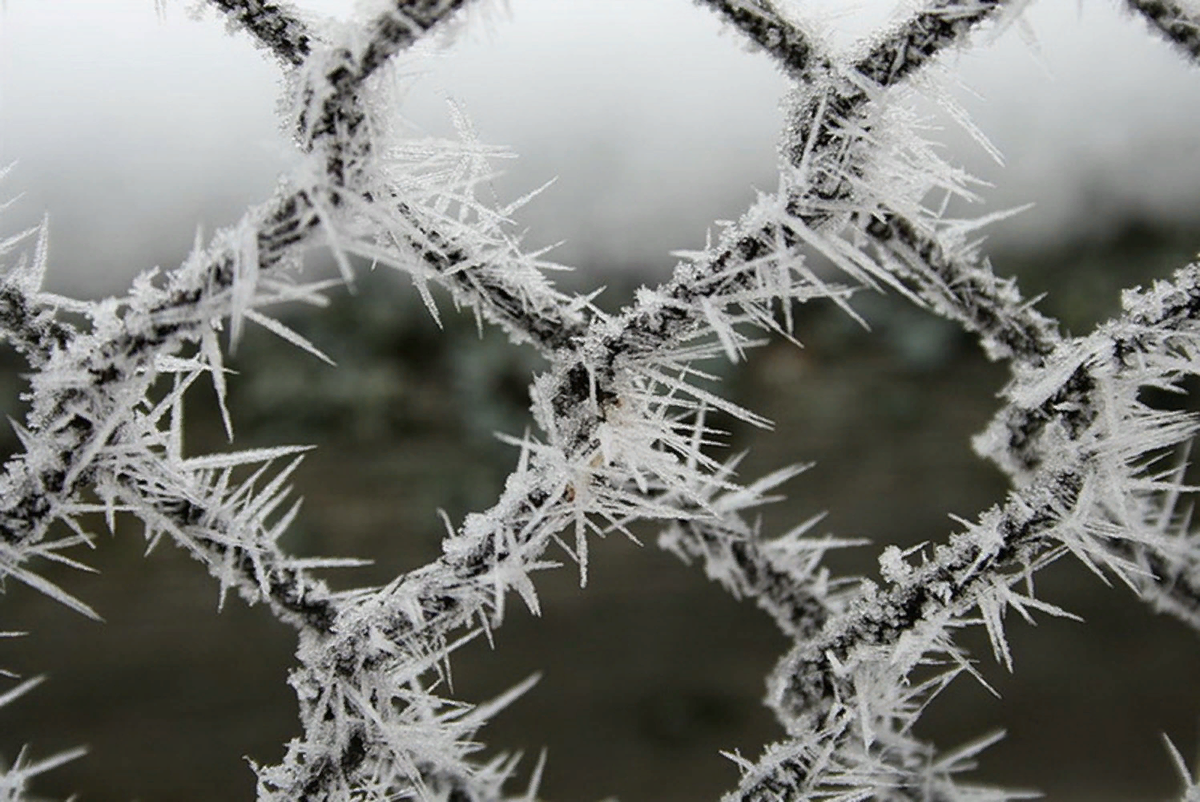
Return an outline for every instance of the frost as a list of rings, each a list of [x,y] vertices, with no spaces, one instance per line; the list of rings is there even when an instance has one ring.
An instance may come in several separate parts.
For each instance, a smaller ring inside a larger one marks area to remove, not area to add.
[[[1195,777],[1189,773],[1186,762],[1172,741],[1164,734],[1163,739],[1184,787],[1183,793],[1179,798],[1181,802],[1195,802],[1200,799],[1200,772]]]
[[[733,756],[743,775],[726,800],[1019,799],[1029,794],[972,786],[960,778],[996,734],[942,754],[913,733],[923,708],[960,673],[987,680],[953,635],[965,626],[983,626],[997,661],[1011,669],[1016,661],[1005,635],[1005,614],[1071,616],[1033,593],[1033,573],[1068,554],[1200,631],[1200,535],[1192,528],[1182,462],[1164,464],[1198,432],[1193,416],[1146,407],[1141,388],[1177,389],[1200,370],[1200,264],[1185,266],[1170,280],[1122,294],[1122,314],[1082,337],[1066,337],[978,253],[977,221],[945,220],[943,198],[973,198],[980,184],[941,158],[907,101],[914,90],[945,100],[927,68],[939,52],[966,45],[974,30],[1010,22],[1024,4],[945,0],[924,3],[847,54],[833,55],[822,38],[764,0],[701,0],[796,80],[780,145],[780,183],[700,250],[683,252],[673,276],[613,315],[556,288],[545,273],[562,267],[522,248],[511,214],[537,192],[503,205],[483,189],[506,152],[483,144],[460,105],[450,107],[459,139],[411,141],[397,132],[388,74],[398,53],[451,24],[463,0],[365,3],[357,23],[310,24],[279,4],[213,0],[230,22],[287,65],[286,110],[303,161],[269,201],[196,247],[177,271],[142,273],[126,297],[79,302],[43,291],[49,255],[48,221],[0,241],[0,332],[30,364],[30,414],[14,426],[24,449],[0,473],[0,572],[94,619],[99,613],[38,572],[44,559],[88,570],[67,552],[92,543],[81,516],[101,511],[111,531],[121,511],[141,519],[149,550],[166,540],[185,550],[217,580],[219,607],[232,593],[297,628],[297,665],[291,674],[303,729],[276,766],[256,766],[259,800],[535,799],[545,754],[519,797],[505,796],[519,764],[511,755],[482,756],[481,728],[536,683],[536,675],[489,702],[474,706],[452,699],[451,658],[460,646],[503,625],[510,590],[536,615],[541,611],[534,574],[560,566],[547,550],[564,551],[586,583],[590,542],[644,519],[662,523],[659,543],[769,614],[793,643],[768,680],[768,702],[788,735],[754,760]],[[184,453],[185,391],[201,378],[213,385],[228,438],[234,439],[225,356],[252,322],[327,363],[319,348],[263,311],[286,300],[323,306],[328,288],[353,282],[356,258],[407,273],[435,322],[440,316],[431,288],[545,355],[550,367],[530,384],[535,429],[509,441],[520,454],[497,503],[447,527],[441,558],[381,586],[334,593],[312,572],[360,560],[291,557],[278,543],[302,509],[287,483],[308,447],[281,446],[198,455]],[[807,302],[825,299],[854,316],[853,293],[891,290],[958,323],[1013,372],[994,420],[974,444],[1013,480],[1009,496],[939,544],[882,549],[881,581],[833,576],[821,561],[828,550],[858,543],[815,532],[820,514],[773,538],[751,515],[808,466],[795,466],[749,481],[737,474],[742,457],[714,458],[713,409],[767,429],[772,422],[700,385],[702,360],[744,360],[773,334],[794,339],[793,324]],[[1129,3],[1192,59],[1200,58],[1195,13],[1167,2]],[[81,752],[0,766],[0,800],[28,799],[28,780]],[[294,270],[306,249],[329,247],[340,271],[333,282],[299,283]],[[35,688],[37,677],[0,691],[0,706]],[[1198,795],[1180,754],[1167,742],[1191,801]],[[830,276],[805,260],[814,251],[841,270]],[[74,534],[50,538],[58,521]]]

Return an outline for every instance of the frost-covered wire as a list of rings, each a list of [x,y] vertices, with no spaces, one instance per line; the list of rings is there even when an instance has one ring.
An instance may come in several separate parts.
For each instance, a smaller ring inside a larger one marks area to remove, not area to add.
[[[1130,10],[1140,15],[1156,30],[1194,63],[1200,61],[1200,11],[1178,0],[1125,0]]]
[[[295,67],[300,66],[311,51],[310,34],[305,24],[289,6],[256,0],[212,0],[214,6],[223,11],[234,25],[244,27],[255,39],[288,65]]]
[[[360,23],[313,26],[281,3],[212,0],[232,21],[288,66],[288,119],[305,160],[272,200],[203,245],[170,275],[143,274],[124,299],[85,304],[45,293],[46,225],[0,243],[1,258],[36,233],[33,256],[10,266],[0,286],[0,332],[33,366],[30,413],[18,431],[25,449],[0,474],[0,576],[22,581],[87,615],[98,613],[33,570],[39,558],[77,564],[65,551],[90,542],[83,515],[129,512],[142,519],[151,545],[165,538],[187,550],[218,579],[220,591],[265,604],[299,631],[298,665],[291,674],[303,729],[278,765],[256,767],[260,800],[535,799],[540,766],[520,798],[508,795],[516,759],[480,756],[479,728],[537,680],[533,676],[491,702],[472,707],[447,696],[446,667],[456,648],[501,626],[510,590],[535,613],[541,608],[532,574],[558,565],[547,551],[556,546],[587,576],[589,538],[647,519],[665,524],[659,542],[769,613],[795,644],[771,674],[769,700],[788,735],[753,761],[735,755],[744,777],[727,802],[779,799],[1013,799],[1021,794],[967,786],[958,778],[993,735],[945,754],[915,737],[912,728],[927,702],[956,675],[976,670],[951,635],[961,626],[983,623],[998,660],[1012,666],[1002,621],[1005,612],[1069,614],[1032,594],[1031,573],[1066,553],[1136,589],[1161,609],[1200,624],[1200,545],[1179,502],[1188,489],[1177,465],[1162,462],[1196,431],[1191,417],[1144,406],[1140,387],[1172,388],[1196,371],[1200,267],[1185,268],[1171,282],[1125,295],[1125,314],[1086,337],[1068,339],[991,268],[957,226],[924,205],[932,192],[971,196],[969,177],[940,161],[902,101],[927,64],[1005,9],[999,0],[932,0],[841,58],[766,0],[701,0],[770,54],[795,83],[781,148],[781,182],[703,249],[686,255],[670,279],[613,316],[555,289],[510,231],[511,212],[476,196],[499,153],[482,145],[461,116],[458,143],[391,141],[389,100],[380,72],[400,52],[468,5],[461,0],[375,0],[362,6]],[[330,282],[302,283],[293,271],[304,248],[329,246],[346,281],[353,281],[352,255],[406,271],[436,320],[432,283],[519,342],[533,342],[551,362],[530,388],[537,433],[511,439],[520,457],[496,505],[449,527],[440,558],[381,587],[333,593],[311,572],[343,561],[293,559],[276,544],[300,510],[286,486],[303,446],[192,456],[183,451],[184,393],[200,379],[213,385],[231,439],[221,333],[233,347],[248,324],[260,325],[321,359],[320,350],[264,311],[282,300],[322,304]],[[790,336],[798,305],[818,299],[851,308],[852,293],[886,287],[976,332],[990,356],[1009,360],[1014,376],[1001,411],[975,445],[1013,476],[1010,497],[929,552],[882,552],[883,585],[831,577],[819,561],[839,540],[810,536],[815,518],[774,539],[744,518],[799,468],[741,484],[732,461],[714,460],[706,414],[715,408],[761,427],[770,422],[700,386],[698,363],[718,356],[741,361],[766,332]],[[0,775],[0,788],[20,799],[34,770],[20,760]],[[1188,24],[1187,17],[1135,6],[1168,33]],[[837,280],[805,261],[814,249],[842,270]],[[932,661],[946,670],[914,683],[913,670]],[[75,534],[48,541],[54,522],[65,522]],[[79,329],[58,320],[60,309],[82,317]]]

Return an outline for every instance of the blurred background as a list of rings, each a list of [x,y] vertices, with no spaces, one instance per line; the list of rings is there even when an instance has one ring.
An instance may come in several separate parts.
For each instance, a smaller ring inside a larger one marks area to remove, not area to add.
[[[576,269],[558,280],[579,289],[608,285],[599,303],[615,310],[639,284],[660,281],[675,263],[670,251],[699,247],[714,220],[736,218],[759,190],[772,191],[784,79],[706,11],[685,0],[488,0],[402,66],[404,114],[415,135],[453,135],[447,99],[466,111],[480,137],[518,153],[493,184],[501,200],[558,180],[519,214],[529,248],[565,241],[549,256]],[[0,197],[21,195],[0,221],[6,235],[50,215],[52,289],[88,298],[121,292],[140,269],[179,264],[196,232],[234,223],[246,205],[263,201],[294,160],[274,115],[280,72],[273,62],[194,3],[168,2],[161,15],[150,0],[7,0],[0,18],[0,162],[17,161]],[[1036,208],[992,227],[987,249],[999,272],[1013,275],[1074,333],[1116,312],[1119,289],[1168,275],[1200,251],[1200,75],[1110,1],[1040,2],[976,47],[943,62],[964,86],[950,92],[1007,158],[1001,167],[930,103],[948,157],[990,183],[972,216],[1035,201]],[[456,519],[493,501],[516,456],[491,434],[522,431],[528,419],[527,384],[540,359],[455,314],[444,296],[440,332],[401,276],[366,274],[357,293],[288,321],[340,363],[332,370],[259,330],[250,332],[236,355],[232,405],[239,444],[318,443],[296,477],[306,507],[288,539],[298,553],[372,557],[374,566],[329,576],[336,587],[383,582],[439,554],[439,507]],[[654,528],[642,529],[642,549],[617,534],[594,546],[586,590],[570,567],[540,577],[544,616],[534,620],[515,602],[493,649],[473,642],[454,661],[455,694],[480,701],[541,670],[541,683],[481,734],[491,747],[526,752],[526,771],[544,746],[550,751],[543,792],[549,799],[714,800],[738,778],[718,749],[752,756],[782,734],[760,703],[763,677],[787,646],[764,616],[653,546]],[[0,629],[30,632],[0,645],[0,666],[51,680],[0,713],[0,754],[10,761],[26,742],[35,756],[86,743],[91,754],[44,777],[38,793],[86,801],[250,799],[254,778],[243,758],[273,763],[299,728],[286,678],[295,641],[262,610],[233,602],[216,615],[216,585],[183,555],[164,546],[143,559],[137,525],[127,520],[87,558],[101,573],[47,572],[106,618],[100,626],[11,583],[0,606]],[[870,333],[831,308],[806,308],[799,326],[804,349],[773,342],[736,369],[719,365],[728,396],[776,421],[774,434],[730,424],[729,453],[751,449],[741,473],[748,480],[794,461],[818,463],[786,488],[789,499],[762,511],[768,534],[827,509],[819,531],[874,541],[829,557],[834,572],[874,575],[880,547],[941,540],[956,527],[946,514],[973,517],[1003,496],[1005,481],[971,453],[967,438],[986,424],[1006,376],[952,327],[890,297],[860,297]],[[995,665],[980,633],[964,634],[1000,700],[964,679],[930,707],[921,731],[948,748],[1003,726],[1009,737],[982,755],[979,779],[1043,791],[1053,800],[1162,800],[1178,787],[1159,733],[1166,732],[1189,758],[1198,754],[1200,645],[1191,633],[1067,562],[1041,574],[1042,597],[1087,619],[1011,623],[1015,674]],[[792,2],[838,48],[889,19],[890,3]],[[208,390],[193,393],[192,453],[225,448]],[[20,420],[23,364],[2,353],[2,411]],[[307,13],[349,16],[350,2],[309,0]]]

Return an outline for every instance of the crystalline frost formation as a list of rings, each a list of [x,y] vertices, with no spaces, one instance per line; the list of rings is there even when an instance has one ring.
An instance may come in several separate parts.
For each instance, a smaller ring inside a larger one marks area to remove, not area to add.
[[[933,190],[967,196],[967,177],[943,163],[915,132],[904,98],[940,51],[964,46],[975,29],[1002,23],[1024,5],[1012,0],[929,0],[848,54],[834,55],[768,0],[697,0],[747,37],[795,81],[780,149],[780,184],[704,250],[685,257],[671,279],[614,316],[556,290],[507,229],[509,213],[475,197],[493,154],[464,127],[460,143],[404,142],[391,137],[385,73],[397,55],[471,5],[464,0],[373,0],[355,24],[314,26],[285,6],[254,0],[210,0],[230,22],[287,67],[290,122],[306,160],[269,201],[195,249],[178,271],[142,274],[125,298],[87,304],[45,293],[46,224],[0,242],[1,256],[35,236],[33,251],[8,264],[0,289],[0,332],[31,365],[30,415],[18,429],[25,448],[0,474],[0,578],[26,583],[90,617],[96,612],[34,571],[35,558],[73,562],[67,551],[90,540],[79,516],[127,511],[143,520],[149,540],[172,540],[205,565],[226,593],[264,604],[299,633],[298,665],[291,674],[304,730],[278,765],[257,767],[259,800],[534,799],[541,763],[523,794],[505,789],[515,759],[480,760],[476,731],[531,683],[475,708],[437,694],[443,667],[456,646],[501,624],[509,590],[538,611],[532,572],[554,565],[544,555],[555,542],[586,572],[588,536],[650,518],[664,523],[660,545],[694,561],[737,596],[753,598],[794,642],[768,679],[768,702],[788,734],[753,761],[735,755],[743,777],[725,801],[828,799],[1001,800],[1019,795],[962,784],[957,778],[988,740],[942,755],[911,732],[925,701],[970,664],[951,636],[956,628],[982,622],[999,660],[1011,663],[1002,625],[1004,612],[1067,614],[1032,594],[1031,573],[1065,553],[1129,585],[1156,607],[1200,629],[1200,542],[1180,509],[1183,473],[1160,459],[1194,436],[1194,418],[1144,406],[1139,387],[1175,388],[1200,365],[1200,264],[1185,266],[1171,280],[1123,295],[1123,313],[1085,337],[1067,338],[924,202]],[[282,447],[191,457],[182,454],[183,392],[199,378],[211,382],[224,405],[223,332],[233,346],[250,321],[323,358],[315,346],[261,310],[286,300],[321,304],[332,283],[297,279],[299,256],[316,245],[331,248],[348,282],[354,255],[407,272],[436,318],[429,284],[546,356],[552,368],[532,381],[536,435],[515,440],[520,458],[496,505],[451,529],[439,559],[378,589],[333,593],[311,571],[340,561],[294,559],[276,545],[298,511],[286,483],[304,448]],[[762,426],[768,422],[695,385],[693,362],[716,355],[742,360],[757,328],[788,335],[797,304],[824,298],[843,306],[860,289],[888,289],[960,323],[1013,372],[1001,409],[975,446],[1012,477],[1009,496],[941,544],[914,555],[887,548],[880,559],[885,586],[831,580],[819,559],[836,542],[810,536],[811,521],[775,539],[762,538],[743,516],[800,468],[739,485],[733,468],[707,455],[706,410],[720,409]],[[1200,22],[1182,4],[1128,0],[1128,5],[1191,60],[1200,59]],[[28,779],[78,754],[71,751],[36,763],[20,757],[0,775],[0,799],[26,799]],[[805,251],[827,256],[842,272],[837,283],[806,265]],[[911,671],[934,660],[951,668],[916,685]],[[36,677],[0,694],[0,706],[33,688]],[[1173,747],[1188,800],[1200,793]],[[60,520],[76,534],[55,540],[47,533]]]

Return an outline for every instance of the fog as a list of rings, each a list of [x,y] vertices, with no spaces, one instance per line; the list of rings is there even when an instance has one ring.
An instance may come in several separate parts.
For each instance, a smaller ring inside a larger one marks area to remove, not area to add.
[[[484,0],[435,47],[407,59],[401,71],[413,84],[401,112],[419,133],[450,134],[448,97],[466,111],[483,141],[508,146],[519,156],[494,185],[500,198],[513,198],[557,176],[557,182],[521,212],[530,247],[566,240],[551,256],[586,271],[639,270],[660,275],[673,263],[670,250],[699,247],[715,219],[735,218],[759,190],[774,189],[780,100],[788,85],[764,56],[747,51],[738,35],[689,0]],[[0,189],[0,197],[24,196],[4,213],[0,230],[8,232],[50,214],[52,286],[75,293],[117,293],[141,268],[178,264],[201,222],[207,229],[232,223],[247,204],[264,201],[293,160],[291,144],[275,123],[280,68],[241,35],[229,36],[215,13],[188,13],[195,3],[172,0],[160,16],[151,0],[8,0],[0,21],[0,159],[19,163]],[[943,62],[968,88],[953,93],[1007,158],[1003,169],[951,123],[944,133],[952,157],[995,185],[972,213],[984,213],[1033,201],[1038,207],[993,229],[1000,246],[1029,247],[1102,230],[1131,215],[1191,221],[1200,207],[1200,74],[1108,0],[1071,3],[1035,2],[1000,34]],[[889,16],[888,3],[793,2],[798,15],[816,21],[834,47],[842,47]],[[349,12],[350,2],[308,0],[307,13]]]

